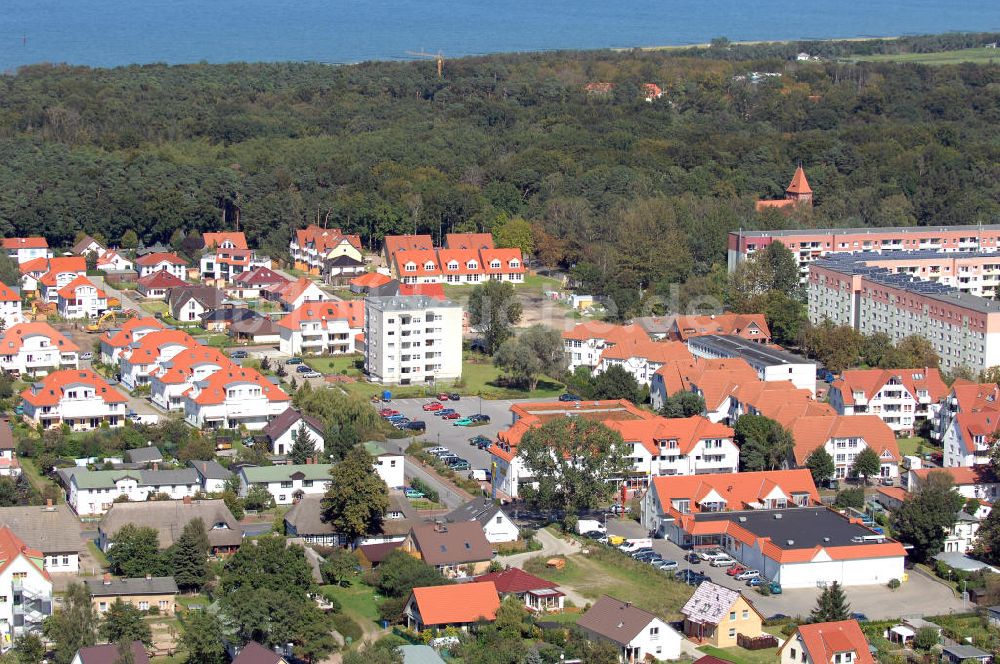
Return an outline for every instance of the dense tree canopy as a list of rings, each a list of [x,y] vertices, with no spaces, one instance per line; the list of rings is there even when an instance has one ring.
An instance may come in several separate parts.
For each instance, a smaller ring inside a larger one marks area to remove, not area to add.
[[[902,504],[893,516],[892,529],[895,536],[902,542],[913,545],[910,555],[918,562],[923,562],[942,550],[947,531],[955,524],[958,512],[964,504],[963,498],[954,490],[952,477],[944,471],[932,471],[916,493]]]

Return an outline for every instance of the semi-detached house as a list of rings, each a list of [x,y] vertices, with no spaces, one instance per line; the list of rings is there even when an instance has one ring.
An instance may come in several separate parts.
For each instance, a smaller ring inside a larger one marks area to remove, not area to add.
[[[873,414],[883,420],[896,435],[912,435],[923,421],[936,418],[939,401],[948,394],[948,388],[942,379],[938,368],[921,368],[889,369],[846,370],[830,386],[830,404],[840,415]]]
[[[126,412],[127,401],[124,395],[113,388],[99,375],[88,369],[68,369],[54,372],[25,389],[21,394],[23,407],[23,418],[34,425],[40,425],[45,428],[55,428],[65,425],[74,431],[88,431],[104,426],[117,427],[122,425]]]
[[[183,281],[187,281],[187,270],[188,262],[174,253],[158,252],[147,254],[136,259],[135,264],[140,278],[153,274],[160,271],[166,271]]]
[[[782,645],[778,652],[778,664],[876,664],[868,642],[858,622],[854,619],[841,621],[816,623],[799,625],[794,632]]]
[[[70,475],[67,501],[79,516],[89,516],[102,514],[108,510],[119,497],[126,496],[130,502],[143,502],[156,495],[162,494],[173,500],[181,500],[195,495],[201,488],[197,472],[191,468],[176,470],[159,470],[154,466],[153,470],[97,470],[77,469]]]
[[[213,429],[218,428],[235,429],[243,426],[251,430],[259,430],[265,427],[269,421],[281,414],[290,402],[290,397],[276,385],[252,368],[234,366],[214,372],[205,379],[193,382],[192,386],[183,396],[184,417],[189,424],[201,429]]]
[[[182,411],[184,407],[184,393],[191,389],[195,383],[206,379],[217,371],[235,366],[231,359],[216,348],[197,345],[193,347],[184,349],[170,359],[159,364],[149,375],[150,393],[151,399],[155,404],[168,411]]]
[[[154,317],[135,317],[127,320],[120,328],[108,330],[102,334],[100,341],[101,351],[101,361],[105,364],[117,365],[119,356],[123,350],[129,347],[132,343],[141,340],[146,334],[165,329],[164,324]]]
[[[43,375],[61,369],[78,367],[79,357],[79,347],[47,323],[36,322],[19,324],[5,330],[0,338],[0,370],[23,376],[32,376]]]
[[[276,504],[283,505],[293,503],[304,495],[325,493],[329,485],[332,464],[291,464],[277,466],[245,467],[241,468],[238,476],[240,480],[240,495],[245,498],[251,487],[263,487],[274,499]]]

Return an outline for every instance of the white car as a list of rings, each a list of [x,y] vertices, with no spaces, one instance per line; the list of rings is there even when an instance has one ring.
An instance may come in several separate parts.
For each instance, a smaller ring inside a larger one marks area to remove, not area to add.
[[[436,454],[448,451],[448,448],[442,447],[433,447],[423,450],[429,454]]]
[[[301,375],[305,378],[318,378],[322,377],[322,373],[315,371],[309,371],[311,372],[306,372]]]
[[[715,567],[728,567],[734,564],[738,564],[736,560],[728,556],[721,557],[717,557],[710,560],[710,566]]]
[[[81,360],[92,360],[93,358],[93,353],[89,351],[88,351],[81,354],[80,357]]]
[[[760,571],[755,569],[748,569],[736,575],[734,579],[743,581],[759,577],[760,575]]]

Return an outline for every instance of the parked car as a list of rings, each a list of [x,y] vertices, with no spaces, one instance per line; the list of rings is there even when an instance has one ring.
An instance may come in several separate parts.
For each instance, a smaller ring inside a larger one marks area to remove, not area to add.
[[[418,420],[414,420],[409,422],[405,426],[406,430],[417,431],[426,431],[426,422]]]
[[[303,363],[303,359],[298,357],[293,357],[286,360],[285,363],[287,365],[300,365]]]
[[[745,581],[755,578],[760,577],[760,571],[755,569],[748,569],[734,576],[736,580]]]
[[[312,368],[305,364],[301,364],[296,367],[296,372],[302,374],[307,373],[312,371]]]
[[[714,558],[710,562],[711,567],[728,567],[732,565],[737,563],[737,561],[727,556]]]
[[[474,423],[472,419],[468,417],[464,417],[466,418],[461,418],[457,420],[453,423],[453,426],[470,426]]]
[[[851,618],[859,622],[865,622],[869,620],[866,614],[858,612],[851,613]]]
[[[430,412],[437,411],[442,409],[445,407],[439,402],[431,402],[423,405],[421,410]]]
[[[449,401],[450,398],[448,393],[439,393],[435,398],[442,402]]]
[[[455,413],[457,412],[453,409],[448,408],[444,408],[439,410],[434,413],[437,416],[442,417],[449,414]]]
[[[134,422],[141,422],[141,416],[134,411],[129,411],[127,415],[128,419]]]
[[[429,448],[423,450],[427,453],[432,454],[436,454],[436,453],[448,451],[448,448],[438,446]]]
[[[397,419],[392,421],[393,426],[398,429],[401,429],[405,427],[409,424],[411,420],[405,417],[401,417],[403,418]]]
[[[702,573],[689,569],[684,569],[674,574],[676,579],[689,585],[696,586],[705,581],[708,577]]]
[[[671,571],[677,569],[678,565],[677,561],[662,559],[656,563],[654,563],[654,567],[663,571]]]
[[[565,402],[582,401],[581,397],[571,393],[564,393],[559,396],[558,400],[561,402]]]
[[[477,435],[469,439],[469,444],[478,446],[487,445],[492,443],[491,439],[485,436],[481,435]]]
[[[597,530],[594,530],[583,533],[582,536],[595,540],[599,540],[604,537],[605,537],[605,533],[601,531]]]
[[[454,401],[459,401],[461,398],[460,394],[456,393],[449,393],[448,396],[449,400]]]
[[[394,409],[388,408],[384,408],[379,411],[379,413],[382,417],[386,417],[399,414],[399,411]]]
[[[248,357],[247,351],[243,350],[235,350],[230,353],[230,357],[233,359],[244,359]],[[83,358],[86,359],[88,358]]]
[[[93,353],[90,351],[86,351],[80,355],[80,359],[85,360],[92,360],[93,358]],[[235,355],[231,356],[235,358]]]
[[[720,549],[710,549],[697,552],[697,555],[704,561],[710,562],[714,559],[724,557],[729,557],[726,553]]]
[[[318,378],[323,377],[321,373],[314,370],[310,371],[302,372],[304,378]]]
[[[461,418],[461,415],[457,412],[453,411],[442,415],[442,419],[451,420],[456,420]]]
[[[490,416],[485,414],[473,414],[468,417],[475,422],[479,422],[488,423],[490,422]]]
[[[481,468],[472,468],[468,475],[468,479],[479,481],[489,481],[491,478],[491,474],[488,470]]]
[[[684,560],[693,565],[697,565],[701,563],[702,559],[698,553],[692,551],[684,555]]]
[[[740,573],[741,573],[747,569],[746,567],[738,564],[730,566],[726,571],[726,574],[730,576],[735,576]]]
[[[424,498],[425,494],[413,488],[408,487],[404,489],[404,493],[405,497],[411,499],[415,499]]]

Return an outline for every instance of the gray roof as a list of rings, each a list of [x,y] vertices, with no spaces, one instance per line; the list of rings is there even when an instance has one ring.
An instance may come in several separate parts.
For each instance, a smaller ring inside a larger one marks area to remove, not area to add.
[[[941,561],[953,568],[965,571],[972,572],[980,570],[996,571],[994,568],[987,564],[969,557],[964,554],[957,552],[942,552],[933,556],[934,559]]]
[[[990,654],[973,646],[967,645],[950,645],[943,647],[943,653],[950,655],[955,659],[962,660],[972,658],[977,659],[990,656]]]
[[[740,596],[739,592],[714,583],[710,581],[704,581],[698,587],[694,593],[681,610],[682,614],[691,622],[700,623],[720,624],[727,613]]]
[[[154,446],[146,446],[125,451],[125,457],[127,461],[135,463],[149,463],[158,462],[163,460],[162,454],[158,448]]]
[[[422,295],[416,296],[399,296],[369,297],[365,298],[366,309],[369,307],[383,311],[409,311],[442,308],[456,308],[461,306],[449,300],[441,300]]]
[[[730,235],[740,235],[744,237],[768,237],[804,235],[809,236],[824,234],[868,234],[901,233],[926,236],[938,232],[959,231],[957,230],[967,231],[973,234],[979,230],[1000,230],[1000,224],[995,225],[985,224],[984,225],[952,226],[885,227],[860,227],[780,230],[752,231],[730,231]]]
[[[189,286],[170,288],[167,294],[168,306],[173,314],[177,314],[188,301],[194,299],[207,309],[213,309],[221,306],[226,299],[226,295],[219,289],[212,286],[198,285],[187,285]]]
[[[638,324],[648,334],[667,334],[671,331],[677,315],[665,315],[663,316],[652,316],[638,317],[634,319],[634,323]]]
[[[68,478],[76,482],[77,486],[82,489],[95,489],[114,488],[116,482],[125,477],[135,478],[140,486],[195,485],[200,483],[197,474],[193,468],[174,470],[91,470],[83,468],[75,468]]]
[[[285,513],[284,521],[296,531],[297,535],[302,537],[333,534],[337,531],[331,525],[321,519],[323,494],[306,494]],[[412,508],[400,492],[389,492],[390,512],[394,509],[403,513],[405,518],[399,519],[384,518],[382,526],[382,535],[405,535],[410,532],[413,527],[419,525],[423,522],[415,517]]]
[[[178,594],[178,589],[173,576],[137,578],[123,578],[106,581],[102,579],[86,579],[85,582],[91,595],[95,597],[107,597],[141,595]]]
[[[502,511],[500,507],[487,497],[481,497],[465,503],[446,515],[445,520],[453,522],[471,521],[475,520],[484,525],[490,521],[497,513]]]
[[[629,643],[657,617],[653,614],[637,607],[628,602],[624,602],[605,595],[595,602],[592,606],[580,619],[576,625],[590,633],[607,639],[622,646]]]
[[[477,522],[470,521],[445,524],[423,524],[412,528],[410,536],[419,550],[424,561],[431,565],[454,565],[491,560],[493,556],[492,545],[487,541],[482,526]]]
[[[403,657],[403,664],[444,664],[444,661],[433,648],[427,645],[403,645],[398,648]]]
[[[38,506],[26,506],[0,507],[0,524],[8,526],[25,544],[46,554],[79,552],[82,548],[81,529],[79,521],[75,518],[67,505],[63,504],[49,508]]]
[[[697,346],[706,350],[712,354],[719,357],[743,358],[754,367],[765,367],[792,364],[805,364],[816,365],[814,361],[787,351],[774,349],[766,345],[750,341],[738,336],[728,335],[705,335],[690,339],[688,343],[689,347]]]
[[[125,525],[130,523],[140,526],[151,527],[157,530],[160,548],[167,548],[173,544],[190,521],[200,517],[205,524],[210,544],[214,547],[228,547],[239,546],[242,542],[242,531],[238,522],[222,499],[218,500],[168,501],[152,501],[132,503],[114,503],[99,522],[99,530],[110,539]]]
[[[232,476],[232,472],[224,467],[216,461],[212,460],[205,461],[199,460],[189,460],[189,466],[195,469],[195,470],[201,478],[215,480],[227,480]]]

